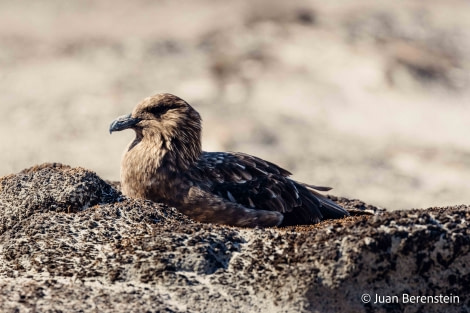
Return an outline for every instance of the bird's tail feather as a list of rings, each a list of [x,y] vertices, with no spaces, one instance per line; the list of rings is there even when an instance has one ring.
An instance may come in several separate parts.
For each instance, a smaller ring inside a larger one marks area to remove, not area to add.
[[[321,214],[322,214],[324,219],[332,219],[345,217],[350,215],[346,209],[326,197],[318,192],[317,190],[323,191],[327,191],[331,189],[330,187],[321,187],[304,184],[307,189],[314,194],[321,204],[320,209]]]
[[[312,191],[316,191],[314,190],[321,191],[328,191],[332,189],[332,187],[322,186],[317,186],[309,184],[307,184],[303,183],[304,186],[308,189]]]

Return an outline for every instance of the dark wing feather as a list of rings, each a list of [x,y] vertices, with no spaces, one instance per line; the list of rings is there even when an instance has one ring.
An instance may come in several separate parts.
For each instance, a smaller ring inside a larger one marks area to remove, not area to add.
[[[236,153],[203,152],[197,166],[189,173],[191,181],[199,182],[200,187],[230,201],[255,209],[283,212],[285,217],[284,225],[314,223],[320,221],[325,215],[322,210],[323,201],[319,200],[318,193],[312,193],[309,189],[323,190],[327,188],[300,184],[288,178],[291,173],[272,163],[247,154]],[[348,215],[345,210],[336,205],[343,211],[341,216]]]

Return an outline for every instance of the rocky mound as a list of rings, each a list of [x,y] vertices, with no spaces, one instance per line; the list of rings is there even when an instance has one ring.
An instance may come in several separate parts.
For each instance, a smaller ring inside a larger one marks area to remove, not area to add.
[[[470,253],[469,206],[463,206],[392,212],[380,211],[357,200],[335,199],[356,215],[342,220],[327,221],[317,225],[266,229],[244,229],[193,222],[173,208],[147,201],[128,199],[117,190],[118,184],[107,183],[92,172],[82,168],[73,168],[59,164],[43,164],[0,179],[0,312],[160,312],[341,312],[466,312],[470,310]],[[424,298],[411,298],[411,296],[429,296]]]

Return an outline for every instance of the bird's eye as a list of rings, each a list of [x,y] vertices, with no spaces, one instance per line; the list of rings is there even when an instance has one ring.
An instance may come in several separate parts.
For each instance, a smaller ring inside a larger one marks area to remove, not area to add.
[[[156,106],[158,107],[153,107],[149,109],[149,112],[154,115],[156,116],[160,116],[168,111],[169,108],[168,107]]]

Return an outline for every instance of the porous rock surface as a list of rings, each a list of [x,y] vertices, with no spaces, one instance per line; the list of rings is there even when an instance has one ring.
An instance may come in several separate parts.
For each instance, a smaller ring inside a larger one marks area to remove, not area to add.
[[[0,312],[398,312],[466,312],[470,310],[470,252],[469,207],[465,206],[389,212],[367,205],[358,200],[334,199],[356,214],[350,218],[323,222],[317,225],[264,229],[246,229],[193,222],[173,208],[148,201],[128,199],[117,190],[118,184],[107,183],[89,170],[57,164],[43,164],[0,179]],[[459,303],[447,304],[363,303],[360,298],[365,293],[384,296],[403,295],[458,295]]]

